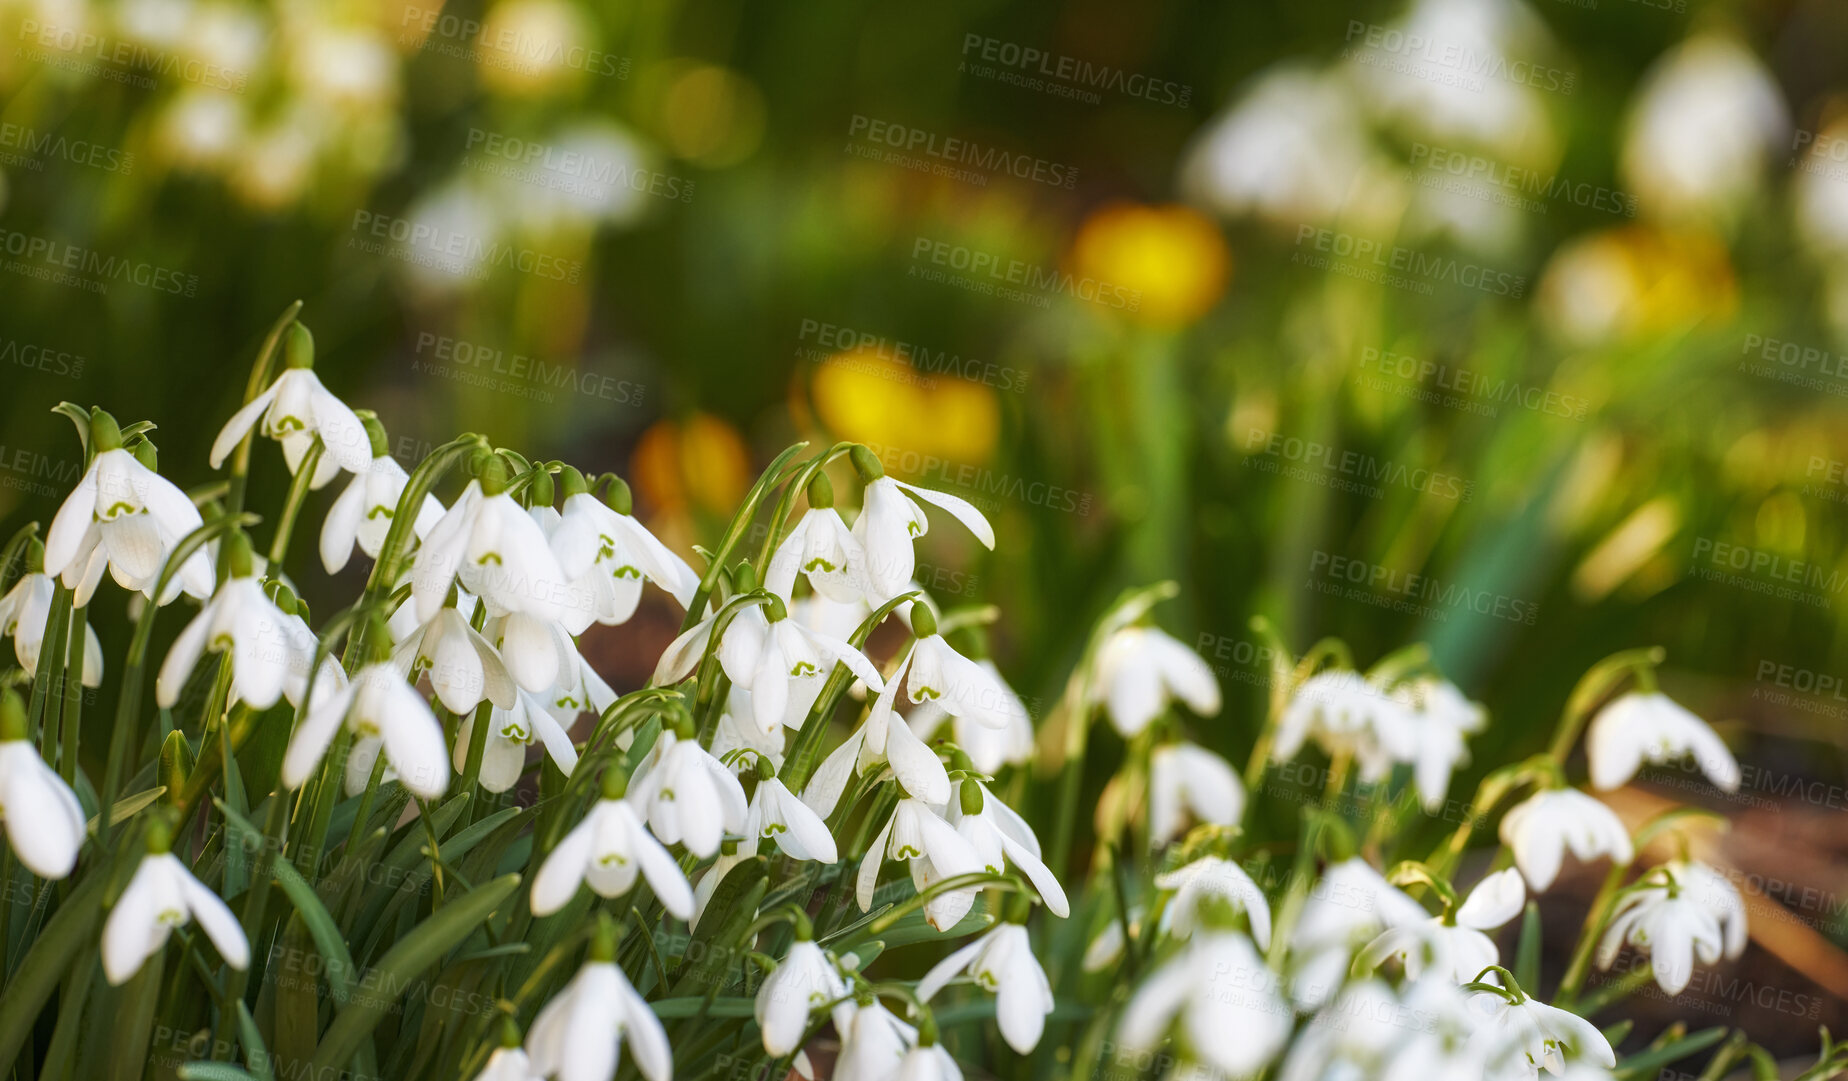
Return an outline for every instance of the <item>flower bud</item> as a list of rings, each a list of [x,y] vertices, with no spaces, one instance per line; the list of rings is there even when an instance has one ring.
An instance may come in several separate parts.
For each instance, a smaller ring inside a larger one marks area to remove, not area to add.
[[[806,491],[809,505],[813,508],[824,509],[833,507],[834,501],[832,486],[825,472],[818,470],[809,482]]]
[[[563,496],[567,500],[576,495],[588,492],[590,486],[581,472],[571,465],[562,465],[560,470],[559,481]]]
[[[505,491],[510,481],[507,463],[500,455],[491,453],[480,463],[479,484],[484,495],[496,495]]]
[[[528,507],[552,507],[555,499],[555,485],[550,473],[540,468],[533,476],[528,488]]]
[[[937,622],[934,614],[922,600],[913,601],[909,614],[911,626],[915,637],[921,640],[938,634]]]
[[[304,325],[297,321],[291,323],[285,334],[284,354],[286,367],[290,369],[312,369],[314,362],[314,342],[311,334]]]
[[[963,814],[971,816],[978,815],[982,812],[984,804],[984,797],[980,784],[972,780],[966,779],[960,784],[960,806]]]
[[[864,483],[869,483],[884,476],[883,467],[874,453],[864,445],[857,444],[849,451],[849,457],[854,468]]]
[[[111,414],[99,408],[93,408],[90,415],[90,436],[91,448],[96,454],[122,448],[123,438],[118,424]]]
[[[606,474],[608,482],[604,498],[607,505],[621,515],[629,515],[633,514],[633,495],[627,482],[613,474]]]

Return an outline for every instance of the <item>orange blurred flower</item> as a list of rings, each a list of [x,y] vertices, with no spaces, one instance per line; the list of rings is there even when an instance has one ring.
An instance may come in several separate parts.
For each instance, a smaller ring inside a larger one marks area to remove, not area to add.
[[[1210,309],[1220,296],[1228,279],[1230,258],[1217,226],[1193,209],[1181,205],[1149,206],[1115,203],[1094,212],[1081,227],[1071,257],[1078,274],[1140,292],[1141,302],[1134,316],[1145,323],[1172,327],[1194,321]]]
[[[631,461],[632,478],[639,493],[666,516],[678,518],[695,509],[729,517],[752,481],[748,450],[741,436],[727,421],[705,414],[695,413],[682,422],[664,418],[648,428],[638,443]]]

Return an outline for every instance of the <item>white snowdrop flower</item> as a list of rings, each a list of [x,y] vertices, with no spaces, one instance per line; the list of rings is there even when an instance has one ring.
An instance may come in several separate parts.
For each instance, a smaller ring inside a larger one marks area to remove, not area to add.
[[[1183,834],[1189,820],[1220,825],[1236,825],[1241,818],[1247,796],[1240,779],[1223,757],[1185,741],[1166,744],[1155,749],[1151,754],[1149,789],[1150,842],[1158,847]]]
[[[933,967],[916,985],[915,994],[925,1003],[964,970],[979,987],[996,995],[996,1020],[1004,1040],[1017,1053],[1026,1055],[1036,1047],[1043,1032],[1045,1018],[1055,1006],[1053,994],[1045,972],[1033,954],[1025,925],[1006,921],[957,950]]]
[[[880,870],[887,859],[907,861],[915,889],[921,893],[937,882],[984,870],[981,856],[969,841],[927,804],[916,798],[901,799],[862,859],[856,882],[856,900],[862,912],[870,909]],[[925,903],[926,920],[939,931],[945,931],[961,920],[973,904],[978,889],[968,888],[940,894]]]
[[[121,587],[147,594],[159,604],[167,603],[182,590],[201,600],[211,595],[215,581],[208,545],[192,553],[173,576],[166,594],[156,599],[150,596],[165,562],[181,540],[203,524],[198,510],[180,489],[137,460],[133,453],[123,448],[119,428],[106,412],[94,411],[89,438],[95,452],[85,472],[54,518],[45,538],[44,571],[75,590],[74,604],[86,606],[105,566]]]
[[[243,971],[249,965],[249,946],[239,922],[222,900],[196,878],[169,850],[171,835],[164,823],[149,828],[147,851],[104,923],[101,948],[106,978],[112,986],[119,986],[131,979],[148,959],[163,949],[172,930],[196,920],[230,967]]]
[[[1277,978],[1243,934],[1215,929],[1195,935],[1184,950],[1164,963],[1136,989],[1117,1026],[1118,1042],[1133,1049],[1153,1049],[1177,1019],[1192,1050],[1209,1066],[1236,1077],[1249,1076],[1265,1066],[1283,1049],[1293,1025],[1293,1011],[1279,991]]]
[[[1421,924],[1430,917],[1426,910],[1359,856],[1329,865],[1311,890],[1291,934],[1291,995],[1300,1008],[1318,1008],[1346,980],[1355,951],[1385,930]]]
[[[495,645],[508,673],[521,688],[536,693],[545,693],[569,677],[578,653],[576,647],[561,622],[517,612],[513,612],[489,620],[484,624],[483,635]]]
[[[1468,1001],[1478,1023],[1470,1042],[1483,1052],[1491,1078],[1535,1078],[1541,1070],[1563,1076],[1571,1059],[1587,1059],[1608,1069],[1615,1066],[1615,1055],[1607,1040],[1593,1023],[1569,1011],[1556,1008],[1515,992],[1512,1000],[1503,994],[1485,990],[1472,993]]]
[[[783,853],[796,860],[811,860],[830,865],[839,859],[836,843],[822,818],[791,793],[782,780],[774,776],[762,776],[768,764],[760,760],[760,776],[748,806],[744,831],[750,852],[755,853],[757,841],[771,839]]]
[[[313,694],[306,716],[301,719],[285,753],[281,774],[282,784],[291,789],[300,788],[310,776],[343,724],[356,738],[347,763],[350,787],[356,762],[363,762],[368,774],[380,749],[398,777],[413,794],[433,800],[445,792],[450,777],[444,734],[429,706],[390,661],[378,661],[358,670],[350,682],[329,695]],[[376,625],[370,633],[383,637],[383,628]]]
[[[613,771],[604,775],[603,796],[548,854],[533,880],[531,906],[534,916],[546,916],[560,910],[572,899],[581,883],[588,883],[597,895],[612,899],[626,895],[633,887],[639,875],[643,876],[669,913],[683,921],[693,916],[694,902],[692,888],[676,861],[647,829],[633,807],[623,796],[623,778]]]
[[[244,702],[256,710],[268,709],[281,698],[291,671],[306,672],[317,646],[312,634],[303,635],[300,619],[282,612],[266,593],[262,581],[251,574],[249,540],[240,533],[228,538],[232,573],[176,637],[156,677],[156,702],[165,709],[174,705],[185,682],[206,651],[225,654],[231,666],[230,702]]]
[[[616,694],[573,646],[568,663],[561,672],[559,682],[552,687],[542,699],[547,709],[563,728],[570,729],[578,714],[587,713],[599,716],[618,699]]]
[[[13,639],[15,656],[22,670],[29,675],[36,672],[57,583],[42,571],[42,547],[34,540],[28,570],[0,600],[0,636]],[[81,666],[81,684],[87,687],[100,687],[103,674],[103,659],[99,642],[87,619],[83,628],[84,642]]]
[[[996,729],[973,714],[951,715],[940,700],[926,700],[908,715],[905,720],[920,741],[928,743],[946,719],[950,722],[952,740],[968,755],[977,772],[994,775],[1007,765],[1022,765],[1031,759],[1034,749],[1034,727],[1025,707],[992,660],[983,658],[973,662],[985,672],[1000,695],[1007,724]]]
[[[478,479],[470,482],[456,502],[430,530],[417,552],[412,571],[412,593],[419,621],[429,621],[444,604],[451,584],[456,581],[487,604],[490,616],[517,614],[545,624],[556,624],[563,616],[570,598],[569,582],[547,542],[542,529],[507,491],[507,465],[499,455],[490,455]]]
[[[1285,761],[1295,756],[1307,740],[1313,739],[1331,756],[1350,754],[1359,765],[1361,778],[1370,782],[1384,779],[1395,763],[1414,760],[1418,744],[1410,711],[1359,673],[1346,669],[1320,672],[1306,680],[1292,696],[1281,717],[1273,746],[1273,761]]]
[[[1027,877],[1050,912],[1062,918],[1070,916],[1068,899],[1056,877],[1043,861],[1040,843],[1026,820],[1000,800],[980,780],[965,778],[957,781],[949,799],[946,819],[972,847],[986,870],[999,875],[1009,863]]]
[[[1368,163],[1371,136],[1349,85],[1339,76],[1287,64],[1264,72],[1234,106],[1212,121],[1188,153],[1182,171],[1183,185],[1192,198],[1224,215],[1255,214],[1290,226],[1333,219],[1348,201],[1349,192]]]
[[[291,474],[296,471],[317,435],[324,448],[310,483],[315,490],[324,486],[342,469],[355,474],[369,473],[373,461],[372,442],[356,413],[323,387],[313,369],[313,340],[301,323],[292,323],[285,333],[286,368],[269,387],[233,414],[214,440],[208,464],[215,470],[255,426],[262,436],[279,441]]]
[[[485,699],[501,709],[513,708],[519,690],[498,650],[470,626],[467,618],[455,607],[444,607],[430,620],[401,638],[392,657],[413,683],[420,673],[427,673],[436,698],[453,714],[468,715]]]
[[[934,701],[954,717],[968,718],[991,729],[1002,730],[1027,720],[1021,701],[990,670],[958,653],[937,631],[936,619],[927,607],[914,607],[910,617],[917,640],[891,680],[896,683],[904,675],[908,701],[916,705]],[[881,688],[869,682],[875,691]]]
[[[1100,972],[1110,968],[1121,960],[1126,946],[1126,939],[1122,920],[1112,917],[1087,945],[1081,959],[1081,970],[1088,973]],[[1132,930],[1139,938],[1143,909],[1139,906],[1132,906],[1130,924]]]
[[[0,691],[0,824],[4,824],[8,840],[23,866],[42,879],[62,879],[71,873],[87,832],[86,820],[76,796],[59,775],[41,760],[31,739],[24,704],[11,689]]]
[[[648,1081],[672,1081],[672,1052],[664,1028],[645,1000],[636,992],[615,961],[613,935],[599,934],[586,962],[574,979],[541,1009],[527,1035],[526,1049],[537,1076],[555,1081],[612,1081],[626,1037],[633,1062]]]
[[[1175,639],[1155,627],[1131,626],[1116,630],[1101,648],[1096,664],[1097,695],[1106,705],[1113,725],[1126,739],[1138,734],[1175,699],[1202,717],[1216,716],[1222,705],[1217,679],[1204,660]]]
[[[952,1057],[940,1044],[919,1042],[907,1052],[893,1077],[898,1081],[962,1081],[962,1073]]]
[[[400,464],[384,450],[382,429],[369,467],[355,474],[328,510],[319,538],[319,554],[329,575],[344,569],[355,546],[375,560],[384,545],[409,476]],[[418,542],[425,538],[445,513],[444,505],[433,495],[426,493],[413,522],[412,532]]]
[[[1784,145],[1789,123],[1787,110],[1774,79],[1748,49],[1726,37],[1704,33],[1678,45],[1646,73],[1628,116],[1621,166],[1628,187],[1637,193],[1645,210],[1672,216],[1731,212],[1740,207],[1759,186],[1767,157]]]
[[[1458,766],[1467,764],[1469,757],[1464,737],[1481,731],[1486,723],[1486,711],[1479,704],[1469,701],[1452,683],[1438,679],[1427,678],[1400,685],[1394,695],[1412,711],[1416,746],[1413,762],[1413,775],[1427,813],[1435,814],[1440,810],[1447,796],[1452,774]]]
[[[782,611],[771,611],[769,628],[748,679],[737,681],[748,690],[756,724],[766,733],[780,726],[799,729],[837,662],[845,665],[872,689],[885,689],[877,670],[861,651],[844,641],[823,636],[786,617]]]
[[[1625,894],[1612,911],[1610,921],[1598,947],[1596,960],[1601,971],[1610,969],[1625,942],[1648,953],[1656,982],[1665,993],[1675,996],[1685,990],[1692,977],[1695,959],[1708,966],[1719,962],[1725,945],[1718,917],[1699,897],[1688,892],[1671,867],[1662,867],[1645,878],[1646,883]]]
[[[799,1048],[807,1028],[810,1013],[816,1008],[826,1006],[846,994],[846,985],[834,963],[815,942],[800,937],[791,946],[785,958],[764,980],[755,998],[754,1015],[760,1027],[765,1052],[773,1056],[787,1055]]]
[[[1331,1005],[1310,1020],[1294,1043],[1278,1071],[1277,1081],[1318,1081],[1338,1077],[1378,1077],[1386,1062],[1408,1037],[1400,1001],[1389,986],[1372,978],[1348,986]]]
[[[509,1047],[499,1047],[492,1052],[481,1073],[476,1075],[475,1081],[534,1081],[538,1076],[526,1052],[516,1045]]]
[[[1401,988],[1402,1015],[1422,1022],[1402,1027],[1403,1042],[1381,1076],[1381,1081],[1483,1081],[1488,1075],[1488,1050],[1471,1041],[1479,1026],[1479,1017],[1470,1004],[1470,997],[1457,983],[1434,977],[1410,982]]]
[[[1179,868],[1156,875],[1155,884],[1158,889],[1175,891],[1161,917],[1160,928],[1181,939],[1189,938],[1200,925],[1202,905],[1213,899],[1223,900],[1236,910],[1245,913],[1250,926],[1250,935],[1260,949],[1269,949],[1271,934],[1271,915],[1265,894],[1237,863],[1215,856],[1203,856]]]
[[[1418,923],[1390,928],[1367,945],[1359,957],[1363,967],[1371,970],[1390,957],[1400,958],[1408,979],[1418,980],[1426,973],[1460,984],[1471,981],[1486,968],[1499,962],[1499,953],[1493,940],[1483,932],[1498,928],[1519,915],[1525,902],[1525,888],[1519,871],[1511,868],[1486,876],[1454,912]]]
[[[833,505],[832,489],[825,475],[818,473],[807,489],[810,507],[775,551],[765,571],[765,588],[789,604],[797,573],[801,573],[819,596],[842,605],[863,600],[873,589],[866,571],[866,552]]]
[[[1728,877],[1716,868],[1698,861],[1687,860],[1668,863],[1665,868],[1675,879],[1683,896],[1690,898],[1708,910],[1720,924],[1723,934],[1723,956],[1728,959],[1736,959],[1743,954],[1748,940],[1747,908],[1740,891]]]
[[[863,622],[871,615],[873,609],[860,595],[847,602],[837,602],[817,593],[791,601],[787,609],[791,618],[820,634],[844,640],[850,639]],[[864,687],[856,681],[854,687],[859,697],[864,697]],[[906,592],[917,587],[907,584]]]
[[[962,523],[987,549],[994,550],[994,530],[980,510],[960,497],[911,485],[884,475],[876,458],[861,446],[852,451],[854,465],[863,477],[872,477],[865,485],[861,511],[850,533],[864,553],[865,580],[870,589],[866,599],[877,606],[904,592],[915,571],[914,539],[927,533],[929,526],[925,513],[913,499],[913,495],[945,511]]]
[[[478,780],[485,790],[496,793],[505,792],[517,782],[525,766],[526,749],[536,742],[567,777],[574,769],[579,758],[568,733],[537,698],[524,691],[516,691],[512,708],[491,707]],[[452,760],[458,773],[464,771],[472,742],[475,715],[472,711],[464,715],[456,737]]]
[[[683,843],[689,851],[703,860],[716,854],[724,834],[743,836],[748,809],[747,799],[737,777],[694,738],[690,726],[684,736],[664,729],[633,775],[627,798],[645,815],[652,832],[665,844]]]
[[[1588,728],[1586,744],[1593,786],[1601,790],[1615,789],[1627,783],[1646,762],[1656,764],[1673,761],[1691,753],[1702,772],[1717,786],[1728,792],[1737,790],[1741,777],[1739,766],[1727,747],[1705,722],[1661,692],[1631,693],[1621,696],[1601,710]]]
[[[747,687],[769,634],[769,624],[762,607],[753,605],[736,611],[724,630],[717,649],[717,657],[725,674],[736,685]],[[713,632],[718,627],[718,613],[716,609],[679,636],[665,648],[650,681],[657,686],[668,686],[679,682],[691,674],[704,655]]]
[[[917,1029],[894,1015],[875,998],[864,1005],[849,1001],[837,1010],[834,1019],[841,1041],[841,1049],[835,1065],[832,1081],[886,1081],[896,1076],[901,1064],[918,1039]]]
[[[587,602],[569,610],[567,630],[579,634],[593,621],[608,625],[622,624],[631,618],[639,602],[644,581],[651,581],[674,597],[683,609],[690,604],[698,587],[699,576],[630,514],[616,509],[595,497],[581,474],[568,466],[561,483],[565,494],[562,516],[550,538],[562,570],[573,586],[573,592],[587,597]],[[628,489],[615,480],[610,497],[625,507],[630,503]]]
[[[783,763],[787,729],[779,726],[775,731],[766,733],[756,725],[749,701],[749,692],[733,685],[715,728],[710,753],[723,763],[733,750],[745,749],[769,760],[773,767],[780,769]],[[752,756],[738,756],[727,769],[736,775],[752,767]]]
[[[1629,833],[1615,812],[1594,797],[1572,788],[1542,790],[1505,813],[1499,828],[1500,839],[1512,849],[1516,864],[1535,892],[1543,892],[1552,885],[1562,865],[1564,854],[1568,849],[1582,862],[1607,856],[1620,865],[1626,865],[1635,857]]]

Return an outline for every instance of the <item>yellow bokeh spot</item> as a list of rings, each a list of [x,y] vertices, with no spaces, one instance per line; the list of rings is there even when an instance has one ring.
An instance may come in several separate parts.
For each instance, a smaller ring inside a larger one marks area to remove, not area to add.
[[[738,431],[724,420],[698,412],[681,423],[667,418],[656,422],[641,436],[631,462],[633,479],[641,495],[669,515],[680,515],[693,508],[728,515],[742,498],[751,481],[748,449]]]
[[[579,9],[564,0],[504,0],[487,11],[476,40],[467,42],[474,50],[483,83],[501,94],[519,97],[540,97],[575,83],[589,69],[603,75],[611,58],[599,49],[595,29]]]
[[[1689,230],[1667,231],[1638,224],[1603,231],[1570,243],[1555,254],[1540,284],[1538,302],[1549,323],[1580,343],[1608,342],[1655,336],[1687,327],[1704,320],[1726,321],[1737,308],[1737,284],[1726,247],[1710,233]]]
[[[1189,323],[1206,313],[1220,297],[1228,278],[1230,258],[1218,228],[1207,218],[1189,207],[1112,204],[1097,210],[1081,227],[1072,255],[1076,273],[1140,293],[1136,318],[1155,325],[1174,326]]]
[[[660,102],[660,132],[677,156],[715,169],[741,162],[758,148],[764,133],[766,112],[762,95],[753,83],[728,69],[712,64],[685,64],[668,78]]]
[[[928,374],[869,347],[830,356],[821,364],[812,382],[812,399],[818,417],[826,429],[841,438],[960,463],[981,463],[992,454],[999,431],[999,407],[990,387],[952,375]]]

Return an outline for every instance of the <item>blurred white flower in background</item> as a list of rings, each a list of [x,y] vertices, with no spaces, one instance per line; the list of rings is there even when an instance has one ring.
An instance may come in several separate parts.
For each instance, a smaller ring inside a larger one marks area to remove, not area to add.
[[[1667,218],[1690,217],[1730,218],[1757,189],[1768,155],[1783,147],[1790,124],[1781,92],[1752,52],[1726,37],[1707,35],[1693,38],[1672,49],[1649,71],[1633,104],[1622,152],[1622,171],[1628,185],[1637,193],[1642,211]]]
[[[1264,73],[1235,106],[1207,127],[1184,161],[1181,181],[1193,199],[1226,216],[1253,214],[1287,226],[1330,221],[1338,215],[1371,152],[1365,121],[1354,104],[1352,90],[1340,78],[1298,65],[1285,65]]]

